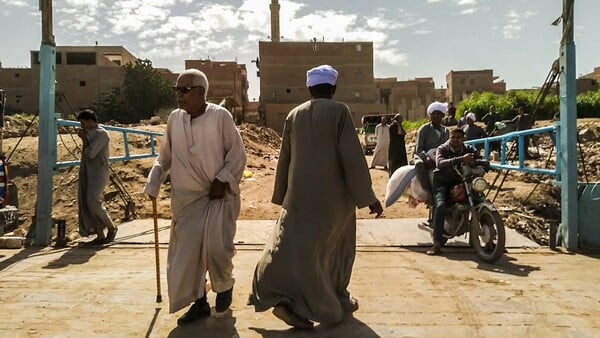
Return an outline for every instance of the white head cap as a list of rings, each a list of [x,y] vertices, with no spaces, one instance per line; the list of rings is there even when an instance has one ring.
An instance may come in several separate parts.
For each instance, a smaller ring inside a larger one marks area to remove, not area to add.
[[[306,75],[307,79],[306,83],[307,87],[312,87],[321,84],[329,84],[335,86],[336,84],[338,73],[334,68],[328,65],[323,65],[316,67],[309,70]]]
[[[466,117],[466,118],[471,120],[475,122],[477,120],[475,114],[471,112],[467,114]]]
[[[435,101],[428,106],[427,110],[427,114],[430,115],[435,111],[439,111],[444,114],[446,113],[448,108],[446,103]]]

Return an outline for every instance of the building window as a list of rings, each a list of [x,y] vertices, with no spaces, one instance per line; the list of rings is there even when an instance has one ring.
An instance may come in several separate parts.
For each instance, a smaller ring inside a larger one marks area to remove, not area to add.
[[[31,61],[32,65],[36,65],[40,64],[40,52],[38,51],[33,51],[31,54]],[[62,53],[58,52],[60,53],[56,53],[56,64],[62,64]]]
[[[86,81],[80,81],[79,84],[80,87],[85,87],[86,85]]]
[[[362,45],[358,44],[356,46],[356,50],[357,52],[361,52],[362,50]]]
[[[359,91],[356,91],[354,94],[355,97],[359,98],[361,95]]]
[[[291,93],[291,89],[289,88],[287,88],[286,91],[286,93],[289,93],[287,94]]]
[[[19,78],[20,77],[20,73],[16,73],[14,74],[15,78]]]
[[[67,52],[66,59],[67,57],[67,64],[70,65],[95,65],[96,63],[96,53],[94,52]]]

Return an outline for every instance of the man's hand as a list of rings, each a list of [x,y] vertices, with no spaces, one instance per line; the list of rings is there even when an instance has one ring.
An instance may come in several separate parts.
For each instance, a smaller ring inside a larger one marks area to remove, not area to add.
[[[81,138],[85,140],[85,136],[86,136],[85,130],[81,128],[77,128],[77,135]]]
[[[215,179],[211,184],[210,190],[209,193],[209,198],[210,200],[223,198],[225,195],[226,190],[228,187],[228,183],[226,183],[222,182],[217,179]]]
[[[436,168],[436,165],[435,161],[428,158],[424,162],[427,169],[432,170]]]
[[[381,203],[377,200],[376,202],[370,205],[369,206],[370,211],[369,214],[376,214],[375,217],[375,218],[379,218],[382,214],[383,213],[383,209]]]
[[[475,160],[472,153],[468,153],[464,155],[463,156],[463,162],[468,165],[474,164]]]

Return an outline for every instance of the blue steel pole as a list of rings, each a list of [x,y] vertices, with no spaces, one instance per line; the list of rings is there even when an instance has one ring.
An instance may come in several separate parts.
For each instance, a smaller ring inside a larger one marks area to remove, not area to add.
[[[577,141],[576,128],[577,121],[576,92],[576,72],[575,45],[573,36],[574,22],[573,10],[574,6],[574,0],[563,0],[563,33],[560,50],[560,63],[561,69],[559,81],[560,87],[560,119],[561,123],[559,148],[560,147],[561,190],[561,223],[559,229],[563,244],[568,250],[574,250],[578,248],[578,234],[577,159],[577,152],[576,145]]]
[[[40,60],[39,116],[38,163],[38,179],[36,211],[36,230],[34,244],[44,246],[49,245],[51,240],[53,187],[53,176],[55,172],[57,131],[56,124],[57,118],[54,111],[55,103],[55,85],[56,51],[52,29],[52,0],[41,0],[42,20],[42,41],[39,54]]]

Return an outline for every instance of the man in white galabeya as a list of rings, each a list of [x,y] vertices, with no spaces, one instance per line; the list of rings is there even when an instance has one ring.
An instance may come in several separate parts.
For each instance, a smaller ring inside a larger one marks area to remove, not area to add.
[[[239,185],[246,161],[246,156],[243,143],[230,112],[224,108],[206,101],[209,84],[205,74],[196,69],[187,69],[179,75],[175,88],[179,107],[170,114],[158,157],[149,174],[144,193],[154,199],[158,196],[160,185],[170,172],[172,221],[167,266],[167,276],[170,313],[177,311],[194,302],[188,311],[177,320],[179,326],[210,316],[211,312],[205,293],[207,271],[210,277],[212,290],[217,293],[215,308],[217,312],[223,312],[231,306],[234,281],[232,273],[233,267],[232,259],[235,252],[233,241],[236,229],[236,220],[240,212],[240,190]]]

